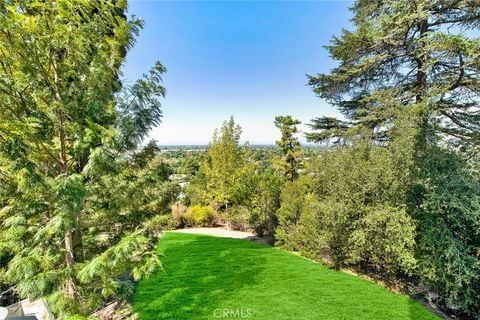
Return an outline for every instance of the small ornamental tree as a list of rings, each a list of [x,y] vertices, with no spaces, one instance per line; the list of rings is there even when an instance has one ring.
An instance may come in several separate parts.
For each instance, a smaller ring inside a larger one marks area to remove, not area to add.
[[[224,122],[220,130],[215,130],[213,138],[208,147],[206,158],[203,163],[201,169],[204,173],[207,185],[207,190],[209,202],[215,202],[223,208],[228,209],[228,206],[232,204],[236,198],[245,165],[244,153],[239,143],[241,132],[241,127],[235,123],[233,116],[229,120]]]

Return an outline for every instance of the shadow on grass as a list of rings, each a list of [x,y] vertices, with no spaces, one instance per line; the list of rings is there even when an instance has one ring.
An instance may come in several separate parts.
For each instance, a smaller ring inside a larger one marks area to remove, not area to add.
[[[160,242],[159,251],[162,255],[163,271],[159,271],[147,280],[140,283],[136,289],[134,308],[142,319],[203,319],[212,318],[214,312],[227,297],[245,286],[254,285],[258,274],[265,266],[266,258],[262,256],[262,250],[269,250],[268,246],[241,240],[224,238],[220,243],[217,238],[199,235],[192,235],[179,237],[168,232]]]
[[[139,283],[134,298],[134,310],[142,320],[165,319],[190,319],[245,318],[268,320],[300,319],[307,320],[381,320],[433,320],[437,318],[417,302],[403,295],[390,292],[383,287],[376,284],[343,272],[331,270],[322,265],[284,251],[251,241],[169,232],[162,237],[159,247],[164,270],[160,270],[150,278]],[[252,316],[239,314],[223,316],[216,311],[235,310],[250,310]]]

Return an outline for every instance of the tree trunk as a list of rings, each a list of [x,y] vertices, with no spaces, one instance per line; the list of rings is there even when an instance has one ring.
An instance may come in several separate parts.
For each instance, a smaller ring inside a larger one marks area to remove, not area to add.
[[[60,107],[62,101],[59,89],[59,81],[57,65],[54,52],[52,58],[52,63],[54,71],[54,84],[55,82],[54,91],[55,99],[59,105],[58,109],[59,117],[59,126],[60,154],[60,169],[62,174],[66,175],[68,174],[67,153],[66,149],[65,124],[65,119],[63,111]],[[66,265],[70,269],[74,267],[75,260],[72,231],[67,229],[65,232],[64,238],[66,253],[65,261]],[[66,281],[67,292],[74,301],[78,301],[78,294],[76,288],[75,279],[73,276],[69,276]]]
[[[76,215],[76,228],[74,233],[73,236],[74,247],[76,260],[83,260],[84,256],[83,245],[83,236],[81,226],[81,220],[80,215]]]
[[[226,209],[225,207],[226,219],[226,224],[227,230],[231,230],[230,225],[230,218],[228,214],[228,203],[227,201],[225,205]]]
[[[429,27],[427,19],[424,19],[419,22],[418,28],[419,32],[419,45],[418,52],[415,59],[417,65],[416,84],[417,88],[416,98],[415,96],[416,103],[426,103],[425,97],[428,93],[428,88],[427,75],[423,68],[428,57],[423,54],[422,51],[425,44],[425,37]],[[426,106],[423,106],[420,115],[420,131],[417,138],[418,142],[418,156],[422,157],[427,140],[428,132],[428,119],[429,113]]]
[[[416,56],[417,69],[417,73],[416,77],[417,85],[417,89],[416,102],[418,103],[422,101],[426,93],[427,85],[427,77],[425,71],[421,69],[424,67],[425,56]],[[425,35],[428,30],[428,20],[422,20],[419,24],[419,43],[420,49],[424,47],[424,39],[423,39]]]
[[[67,232],[66,230],[64,241],[65,239],[66,259],[66,263],[67,267],[72,268],[74,265],[75,261],[74,256],[73,243],[72,234],[70,230],[68,230]],[[67,280],[66,284],[67,290],[68,293],[73,300],[76,301],[78,300],[78,296],[75,283],[74,278],[70,276]]]

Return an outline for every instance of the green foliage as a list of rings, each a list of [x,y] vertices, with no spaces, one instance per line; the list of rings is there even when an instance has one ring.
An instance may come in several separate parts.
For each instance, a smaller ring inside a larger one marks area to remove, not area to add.
[[[341,147],[323,153],[319,163],[312,171],[315,182],[314,194],[319,204],[320,219],[318,239],[326,243],[335,263],[364,266],[392,274],[397,268],[420,279],[428,290],[436,291],[435,303],[463,316],[478,318],[479,293],[478,274],[478,167],[474,155],[479,143],[478,111],[480,98],[478,54],[480,39],[468,36],[478,31],[479,6],[471,1],[377,1],[357,0],[352,8],[354,31],[344,30],[327,48],[332,57],[340,63],[330,73],[309,77],[309,82],[316,94],[336,106],[343,116],[342,120],[324,117],[313,119],[311,126],[315,131],[307,135],[311,141],[333,143]],[[461,154],[469,155],[468,163]],[[299,222],[296,229],[303,228]]]
[[[282,207],[278,210],[279,224],[276,236],[279,244],[289,249],[298,250],[309,256],[331,260],[335,267],[352,266],[385,275],[394,275],[398,272],[410,273],[415,265],[414,253],[415,225],[402,206],[406,198],[406,188],[399,175],[396,154],[385,148],[372,146],[367,142],[358,142],[353,146],[346,146],[331,150],[325,150],[309,169],[313,175],[287,185],[282,193]]]
[[[405,209],[390,207],[374,207],[361,218],[354,227],[349,239],[350,250],[347,263],[364,263],[378,274],[392,274],[399,269],[404,270],[411,274],[417,264],[413,252],[415,241],[415,224],[411,217],[406,213]]]
[[[219,131],[215,131],[212,142],[209,145],[206,158],[202,165],[201,169],[205,176],[208,201],[218,203],[221,207],[225,207],[233,203],[237,198],[241,196],[242,188],[240,182],[245,173],[248,168],[246,165],[243,151],[239,144],[241,129],[239,125],[236,125],[232,116],[228,121],[225,121]]]
[[[276,144],[282,149],[282,157],[276,163],[282,173],[288,180],[292,181],[298,178],[298,172],[301,167],[301,148],[298,139],[294,136],[298,131],[296,126],[301,123],[299,120],[294,119],[290,116],[277,116],[274,121],[275,125],[281,132],[282,136],[280,141],[276,141]]]
[[[160,62],[156,62],[155,66],[151,68],[148,74],[144,74],[142,79],[138,80],[131,86],[125,86],[120,94],[117,98],[117,108],[119,117],[117,117],[116,126],[119,131],[118,148],[121,150],[133,150],[144,138],[153,127],[161,123],[162,112],[159,97],[165,97],[166,91],[162,84],[162,76],[167,70]]]
[[[314,119],[311,127],[317,131],[307,136],[313,141],[341,141],[349,132],[348,128],[361,126],[370,129],[370,136],[377,141],[384,141],[386,132],[398,113],[412,106],[422,105],[423,130],[430,126],[438,133],[448,136],[450,141],[465,145],[478,144],[478,107],[480,91],[478,85],[478,54],[480,47],[480,39],[467,36],[466,29],[478,29],[479,8],[475,1],[461,0],[434,1],[424,0],[379,1],[357,0],[352,8],[354,30],[343,30],[341,36],[333,38],[327,49],[333,59],[340,63],[329,73],[309,77],[309,83],[316,94],[336,106],[347,120],[339,120],[326,117]]]
[[[133,155],[134,162],[140,167],[142,168],[146,166],[148,162],[157,156],[160,150],[155,140],[152,139],[138,152]]]
[[[134,150],[150,129],[161,120],[160,100],[166,91],[161,85],[161,75],[166,69],[158,62],[147,75],[130,87],[122,87],[119,69],[143,22],[134,18],[126,19],[126,1],[76,1],[65,0],[57,2],[8,1],[0,3],[0,103],[3,107],[0,125],[0,200],[1,211],[0,248],[10,248],[8,261],[1,279],[13,287],[21,296],[46,297],[57,315],[87,314],[101,303],[101,299],[128,291],[132,280],[151,273],[159,259],[153,254],[156,238],[146,227],[146,222],[152,217],[165,211],[179,192],[178,187],[165,181],[170,171],[159,159],[145,160],[140,169],[131,163],[132,156],[125,151]]]
[[[278,219],[278,226],[275,231],[276,244],[288,250],[292,251],[300,248],[300,238],[295,232],[302,213],[306,204],[307,204],[306,199],[308,191],[308,186],[307,182],[303,177],[299,180],[286,183],[284,187],[282,188],[280,198],[281,206],[276,212]],[[311,238],[314,238],[312,234]]]
[[[175,227],[178,228],[182,228],[188,226],[193,225],[193,222],[190,215],[186,212],[188,212],[188,207],[178,202],[172,205],[172,216],[175,223]]]
[[[205,187],[207,183],[207,178],[203,170],[200,167],[200,169],[185,189],[185,192],[187,196],[185,199],[182,199],[182,203],[186,205],[194,204],[204,205],[208,205],[211,200],[211,196],[208,193],[208,189]]]
[[[234,230],[246,231],[250,228],[251,218],[251,213],[248,207],[244,206],[234,206],[231,208],[229,208],[228,212],[228,216],[227,216],[229,227]]]
[[[78,279],[82,282],[101,281],[98,287],[102,295],[107,296],[114,294],[118,283],[110,278],[110,274],[116,274],[121,275],[130,270],[134,280],[138,280],[142,275],[151,273],[159,263],[158,257],[151,253],[147,258],[143,257],[149,246],[151,247],[152,243],[149,238],[145,236],[141,230],[138,230],[133,233],[125,235],[118,243],[103,252],[81,268],[78,274]]]
[[[417,220],[419,235],[418,239],[419,273],[422,280],[426,283],[431,285],[438,295],[441,303],[454,310],[468,312],[473,315],[479,315],[480,279],[480,260],[477,252],[480,247],[480,181],[464,169],[464,161],[456,155],[441,149],[435,148],[429,152],[430,156],[424,165],[424,176],[420,183],[412,194],[412,200],[416,202],[421,199],[420,204],[414,207],[414,216]]]
[[[214,225],[215,219],[215,213],[213,208],[209,206],[201,206],[197,205],[190,208],[189,209],[188,214],[192,216],[193,221],[196,226],[210,227]]]
[[[251,199],[250,210],[249,224],[259,236],[273,236],[275,228],[277,224],[277,219],[276,212],[280,206],[280,192],[284,182],[282,178],[272,173],[266,172],[256,175],[255,186],[255,190]]]
[[[280,190],[284,182],[282,178],[274,174],[270,162],[274,158],[276,150],[265,151],[251,148],[247,145],[242,148],[239,144],[241,129],[232,118],[224,122],[220,131],[215,131],[213,140],[209,145],[207,152],[198,172],[186,190],[187,197],[185,202],[189,204],[212,205],[219,211],[219,216],[232,228],[241,230],[254,229],[259,235],[272,236],[277,222],[275,213],[279,206]]]
[[[162,215],[157,215],[150,219],[149,219],[147,223],[146,222],[147,229],[158,234],[162,233],[166,230],[172,230],[176,228],[176,223],[172,215],[166,214]]]
[[[194,175],[199,171],[200,167],[201,159],[201,155],[191,154],[187,154],[189,155],[186,155],[182,158],[180,160],[179,166],[177,170],[177,173],[181,174]]]
[[[249,151],[239,145],[241,130],[240,126],[235,123],[233,117],[224,122],[220,130],[215,130],[213,140],[208,147],[207,153],[195,178],[186,190],[187,195],[192,204],[212,205],[228,212],[229,207],[249,203],[254,191],[254,181],[255,163],[250,159],[251,155]]]

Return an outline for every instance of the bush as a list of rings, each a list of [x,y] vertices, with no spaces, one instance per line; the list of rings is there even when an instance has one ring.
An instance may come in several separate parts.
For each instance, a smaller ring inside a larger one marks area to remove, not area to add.
[[[278,221],[278,225],[275,231],[275,235],[276,245],[291,251],[298,251],[302,248],[300,236],[297,232],[301,216],[304,212],[304,207],[308,205],[307,196],[309,190],[306,178],[303,177],[298,180],[286,183],[281,191],[280,198],[281,205],[276,214]],[[314,238],[313,233],[308,238],[313,239]],[[312,223],[312,227],[316,225]]]
[[[282,206],[277,212],[279,219],[279,225],[276,230],[275,236],[276,244],[290,251],[297,251],[309,258],[317,260],[322,260],[330,264],[331,263],[330,248],[328,248],[324,233],[318,217],[319,207],[321,205],[312,194],[307,193],[306,185],[301,180],[293,182],[289,182],[282,192]]]
[[[250,214],[249,209],[243,206],[234,206],[236,207],[229,208],[227,214],[228,212],[227,220],[228,218],[228,223],[231,229],[236,230],[242,231],[246,231],[250,229],[250,225],[249,222],[250,218]]]
[[[283,183],[283,179],[273,174],[267,172],[257,175],[254,192],[251,203],[250,208],[251,211],[249,221],[250,226],[252,227],[259,236],[273,236],[275,228],[278,223],[276,213],[280,205],[280,193]]]
[[[423,199],[420,205],[416,206],[415,216],[418,222],[418,246],[419,274],[424,283],[428,285],[437,297],[434,302],[444,306],[461,314],[476,318],[480,315],[480,258],[479,254],[480,242],[480,182],[463,168],[464,164],[456,155],[438,150],[431,152],[424,171],[426,175],[422,184],[417,189],[419,193],[412,195],[413,199]]]
[[[178,228],[182,228],[184,227],[193,225],[194,223],[191,217],[188,213],[188,207],[180,203],[175,203],[177,204],[172,205],[172,216],[175,223],[175,227]]]
[[[158,234],[166,230],[171,230],[175,228],[176,224],[172,216],[170,215],[157,215],[150,219],[147,223],[147,227],[153,232],[157,234]]]
[[[197,205],[188,209],[188,215],[192,218],[195,225],[198,226],[210,227],[214,225],[215,223],[215,212],[213,208],[209,206],[201,206]]]
[[[378,274],[383,274],[394,275],[399,269],[408,272],[413,271],[416,263],[414,256],[415,234],[415,225],[413,219],[406,213],[405,209],[379,206],[371,209],[359,220],[349,238],[349,246],[351,249],[349,255],[348,262],[355,264],[359,263]]]
[[[414,264],[414,241],[415,233],[414,222],[405,211],[406,188],[407,184],[402,180],[403,175],[394,153],[390,153],[387,149],[360,142],[353,145],[323,151],[318,159],[310,163],[308,175],[295,182],[286,184],[281,195],[281,207],[277,212],[279,223],[276,233],[277,244],[287,249],[297,251],[312,258],[323,258],[331,262],[338,268],[347,266],[383,275],[393,275],[410,272]]]

